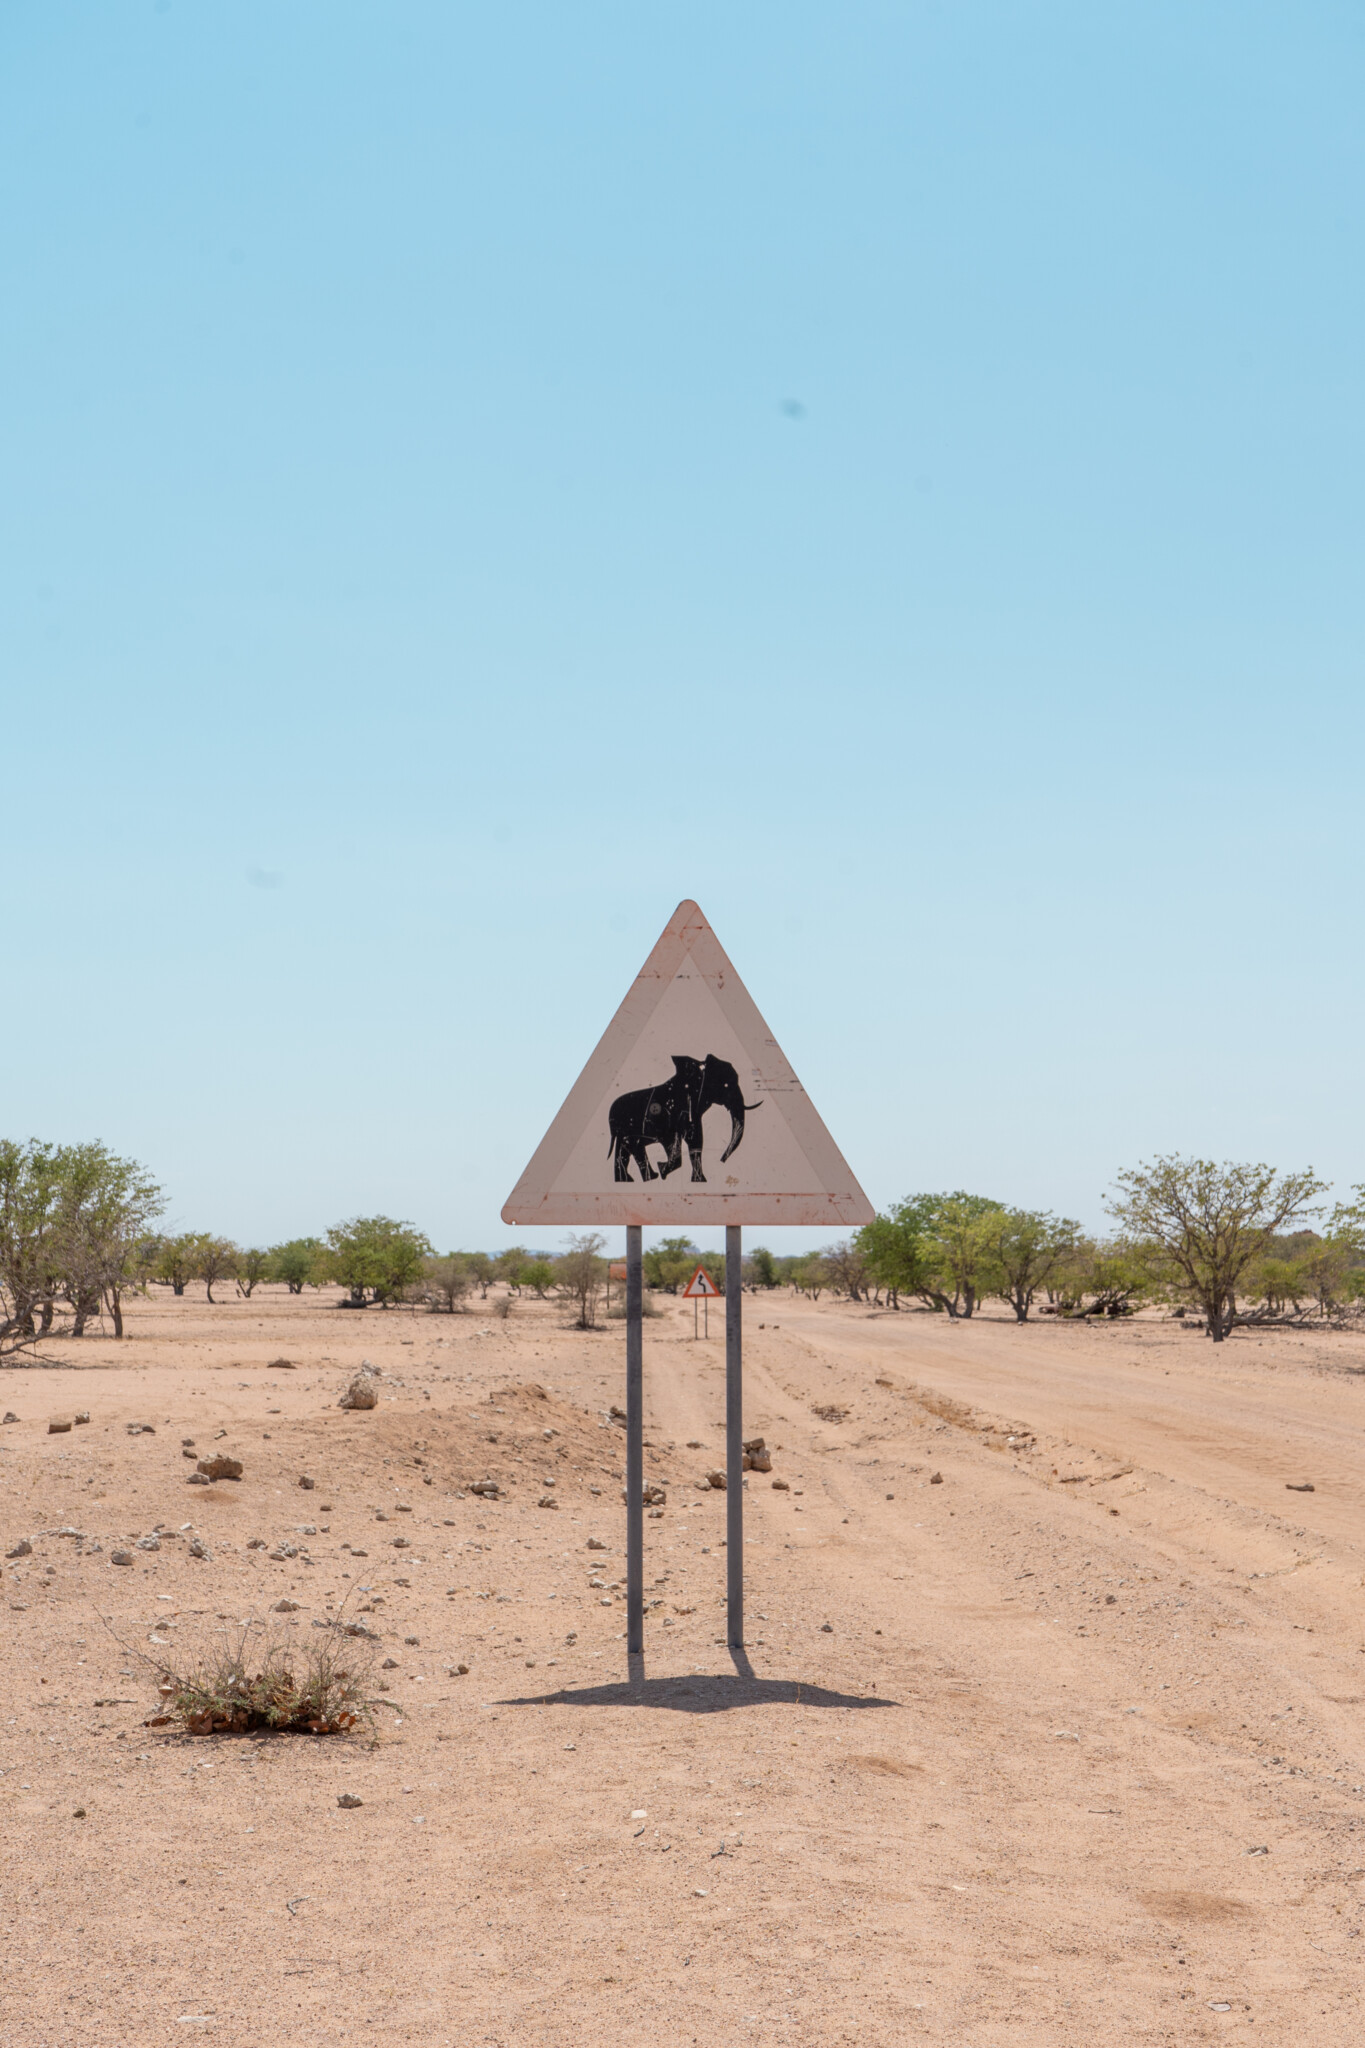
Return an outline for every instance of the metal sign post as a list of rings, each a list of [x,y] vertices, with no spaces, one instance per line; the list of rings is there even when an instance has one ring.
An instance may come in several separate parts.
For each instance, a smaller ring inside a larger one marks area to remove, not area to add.
[[[737,1652],[743,1645],[742,1223],[834,1227],[869,1223],[875,1213],[698,906],[687,900],[679,905],[501,1212],[507,1224],[626,1228],[626,1474],[627,1648],[632,1657],[643,1652],[643,1300],[642,1229],[644,1225],[726,1226],[726,1442],[728,1643]],[[720,1291],[700,1267],[686,1295],[705,1303]]]
[[[641,1225],[627,1226],[626,1295],[626,1471],[627,1645],[629,1655],[643,1653],[643,1285]]]
[[[728,1645],[732,1650],[743,1646],[743,1468],[741,1300],[742,1284],[741,1226],[729,1225],[726,1229],[726,1401],[727,1575]]]

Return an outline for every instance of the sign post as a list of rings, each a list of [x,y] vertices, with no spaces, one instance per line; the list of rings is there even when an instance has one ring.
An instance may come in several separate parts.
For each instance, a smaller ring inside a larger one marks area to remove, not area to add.
[[[626,1226],[626,1489],[627,1649],[632,1656],[643,1652],[643,1226],[724,1224],[726,1235],[726,1480],[728,1643],[733,1653],[743,1648],[742,1224],[835,1227],[868,1223],[874,1211],[695,902],[679,906],[501,1211],[504,1222],[521,1225]],[[704,1302],[720,1291],[700,1266],[686,1294]]]
[[[626,1296],[626,1397],[627,1647],[629,1655],[643,1653],[643,1282],[641,1225],[627,1225]]]
[[[732,1651],[743,1647],[743,1436],[742,1413],[742,1230],[740,1225],[726,1225],[726,1400],[727,1642]]]

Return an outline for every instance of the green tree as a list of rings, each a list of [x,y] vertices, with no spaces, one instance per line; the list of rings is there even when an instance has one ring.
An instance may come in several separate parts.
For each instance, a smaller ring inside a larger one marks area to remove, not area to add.
[[[57,1148],[58,1191],[53,1244],[63,1292],[73,1311],[72,1336],[83,1336],[88,1320],[108,1303],[117,1339],[123,1336],[122,1302],[127,1289],[138,1284],[139,1267],[152,1220],[165,1207],[161,1191],[138,1163],[118,1157],[97,1141]]]
[[[778,1272],[773,1253],[767,1246],[756,1246],[748,1256],[746,1277],[750,1278],[754,1286],[773,1290],[778,1284]]]
[[[854,1241],[863,1254],[870,1277],[887,1288],[897,1306],[901,1294],[915,1296],[952,1318],[970,1318],[983,1297],[996,1289],[1001,1272],[995,1244],[1003,1207],[990,1199],[959,1191],[947,1194],[924,1194],[908,1197],[859,1231]]]
[[[73,1336],[84,1335],[87,1320],[106,1302],[115,1326],[115,1337],[123,1337],[123,1295],[137,1284],[145,1266],[145,1247],[153,1219],[166,1207],[161,1190],[135,1159],[120,1159],[104,1145],[63,1145],[58,1155],[62,1181],[57,1230],[65,1290],[74,1311]]]
[[[496,1255],[493,1263],[495,1277],[505,1283],[514,1292],[518,1292],[521,1285],[520,1275],[523,1269],[532,1260],[532,1254],[523,1246],[511,1246]]]
[[[998,1270],[996,1286],[1000,1296],[1012,1305],[1018,1322],[1025,1322],[1039,1289],[1045,1288],[1063,1260],[1080,1240],[1080,1225],[1069,1219],[1059,1219],[1048,1213],[1009,1208],[999,1211],[994,1227],[993,1251]]]
[[[1310,1291],[1301,1261],[1267,1254],[1252,1261],[1247,1268],[1243,1284],[1244,1293],[1256,1306],[1255,1320],[1278,1320],[1291,1310],[1296,1314]]]
[[[556,1260],[555,1271],[556,1284],[563,1298],[577,1308],[575,1327],[586,1329],[596,1327],[596,1310],[604,1282],[606,1261],[600,1256],[606,1240],[600,1232],[570,1234],[566,1241],[567,1250]]]
[[[521,1266],[517,1274],[517,1287],[530,1287],[538,1299],[545,1299],[555,1283],[557,1266],[549,1260],[544,1258],[532,1258]]]
[[[458,1254],[464,1260],[472,1283],[479,1287],[481,1299],[486,1299],[489,1287],[497,1277],[496,1263],[485,1253],[479,1252]]]
[[[200,1259],[206,1235],[201,1233],[182,1233],[177,1236],[160,1240],[153,1275],[157,1281],[171,1285],[174,1295],[183,1296],[187,1282],[198,1276]]]
[[[1245,1273],[1274,1236],[1318,1209],[1313,1205],[1326,1186],[1310,1170],[1286,1174],[1262,1164],[1222,1164],[1170,1154],[1117,1176],[1117,1193],[1106,1206],[1132,1238],[1151,1244],[1156,1264],[1172,1288],[1202,1307],[1208,1332],[1215,1342],[1223,1341],[1236,1320],[1238,1287]]]
[[[33,1140],[26,1143],[0,1140],[0,1354],[20,1347],[51,1328],[54,1300],[60,1284],[55,1239],[59,1194],[58,1147]]]
[[[349,1306],[359,1308],[374,1303],[386,1308],[422,1279],[425,1261],[434,1255],[428,1239],[411,1224],[383,1216],[347,1219],[327,1230],[331,1275],[349,1291]]]
[[[453,1252],[441,1257],[431,1257],[425,1263],[424,1288],[426,1298],[432,1307],[442,1313],[455,1313],[461,1309],[471,1287],[472,1277],[468,1255]]]
[[[819,1253],[810,1253],[796,1260],[789,1275],[790,1283],[799,1292],[808,1295],[817,1302],[821,1292],[829,1286],[829,1276],[823,1256]]]
[[[929,1300],[937,1282],[935,1242],[932,1231],[932,1221],[938,1197],[925,1194],[905,1198],[858,1231],[854,1240],[866,1260],[868,1273],[875,1284],[886,1288],[891,1304],[898,1307],[901,1295]]]
[[[1002,1206],[989,1199],[959,1191],[935,1198],[930,1214],[929,1225],[935,1281],[928,1298],[952,1317],[970,1318],[985,1296],[999,1290],[1000,1268],[996,1246]]]
[[[212,1286],[235,1275],[239,1255],[237,1247],[229,1239],[205,1233],[199,1240],[199,1253],[196,1276],[206,1282],[206,1300],[213,1303]]]
[[[236,1259],[234,1275],[239,1293],[249,1299],[254,1291],[254,1287],[269,1276],[272,1260],[270,1251],[259,1247],[248,1247],[240,1250]]]
[[[301,1295],[306,1284],[321,1285],[327,1269],[327,1252],[321,1240],[314,1237],[304,1237],[271,1247],[268,1278],[285,1283],[290,1294]]]

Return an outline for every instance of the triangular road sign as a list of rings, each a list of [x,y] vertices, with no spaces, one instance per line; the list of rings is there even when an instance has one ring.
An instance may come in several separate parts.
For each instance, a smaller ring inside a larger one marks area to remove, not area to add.
[[[721,1292],[703,1265],[698,1265],[691,1279],[683,1292],[683,1299],[718,1298]]]
[[[845,1225],[869,1222],[875,1213],[695,902],[680,904],[501,1212],[511,1224],[621,1225],[667,1223]]]

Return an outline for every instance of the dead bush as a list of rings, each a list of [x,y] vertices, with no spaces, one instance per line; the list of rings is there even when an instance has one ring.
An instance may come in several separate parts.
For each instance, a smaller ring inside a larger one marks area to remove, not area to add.
[[[155,1662],[136,1651],[155,1673],[160,1707],[146,1725],[163,1726],[178,1722],[189,1734],[240,1733],[261,1729],[322,1735],[343,1733],[370,1725],[374,1651],[339,1618],[303,1636],[254,1620],[232,1625],[179,1663]]]

